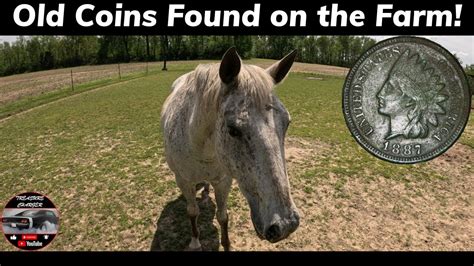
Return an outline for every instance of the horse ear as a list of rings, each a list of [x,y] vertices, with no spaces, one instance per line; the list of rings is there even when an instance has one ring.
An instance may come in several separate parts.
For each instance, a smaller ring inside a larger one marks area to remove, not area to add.
[[[289,71],[291,68],[297,54],[297,50],[294,50],[291,52],[282,59],[266,69],[267,73],[274,79],[275,83],[276,84],[280,83],[286,76]]]
[[[227,50],[222,59],[221,62],[219,70],[219,75],[222,81],[227,84],[230,83],[235,80],[235,79],[239,73],[241,68],[241,60],[237,52],[235,47],[232,47]]]

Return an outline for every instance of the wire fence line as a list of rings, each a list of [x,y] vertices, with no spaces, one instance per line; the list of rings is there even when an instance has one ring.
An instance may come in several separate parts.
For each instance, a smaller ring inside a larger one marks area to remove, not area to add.
[[[154,62],[149,62],[118,64],[100,65],[84,66],[28,73],[4,77],[0,77],[0,107],[21,99],[27,99],[38,95],[63,89],[74,91],[84,84],[106,80],[118,80],[126,78],[132,75],[144,75],[155,72],[161,71],[163,67],[163,62],[158,61]],[[345,77],[350,69],[347,68],[334,66],[304,63],[296,62],[293,66],[292,71],[301,72],[315,73]],[[174,67],[174,71],[188,71],[192,69],[199,63],[212,63],[216,60],[188,60],[186,61],[173,61]],[[253,59],[246,62],[265,68],[276,62],[275,60],[261,59]]]
[[[34,96],[62,89],[69,89],[73,90],[82,85],[96,81],[117,79],[118,80],[133,75],[141,74],[145,75],[154,71],[161,70],[162,62],[144,62],[142,63],[133,63],[87,66],[35,72],[10,76],[4,77],[0,77],[0,106],[25,98]]]

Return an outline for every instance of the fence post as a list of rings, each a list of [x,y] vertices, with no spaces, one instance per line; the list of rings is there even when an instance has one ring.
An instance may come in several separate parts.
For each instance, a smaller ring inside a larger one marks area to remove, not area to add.
[[[121,80],[121,73],[120,62],[118,65],[118,68],[119,80]]]
[[[71,86],[73,92],[74,90],[74,86],[73,73],[72,68],[70,72],[71,82]]]

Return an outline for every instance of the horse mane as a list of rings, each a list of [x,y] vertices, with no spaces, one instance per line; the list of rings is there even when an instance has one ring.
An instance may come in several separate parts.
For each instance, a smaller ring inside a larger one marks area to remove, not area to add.
[[[224,85],[219,76],[219,70],[220,64],[201,64],[196,67],[196,69],[187,76],[184,87],[193,90],[194,94],[201,98],[203,104],[208,108],[217,107],[229,86],[233,89],[241,90],[250,102],[258,108],[263,108],[270,102],[274,84],[272,77],[262,68],[252,65],[241,65],[241,69],[236,82],[230,85]]]

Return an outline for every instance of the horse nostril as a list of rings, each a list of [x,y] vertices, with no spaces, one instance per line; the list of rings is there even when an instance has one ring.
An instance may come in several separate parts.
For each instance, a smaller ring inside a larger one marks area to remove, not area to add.
[[[294,221],[297,227],[299,225],[300,217],[299,213],[298,212],[294,212],[293,216],[294,220]]]
[[[300,221],[300,217],[298,212],[295,211],[292,216],[291,220],[290,221],[290,233],[294,232],[299,226]]]
[[[267,229],[265,233],[265,237],[267,240],[271,242],[279,240],[281,238],[281,234],[282,234],[280,226],[277,224],[273,224]]]

